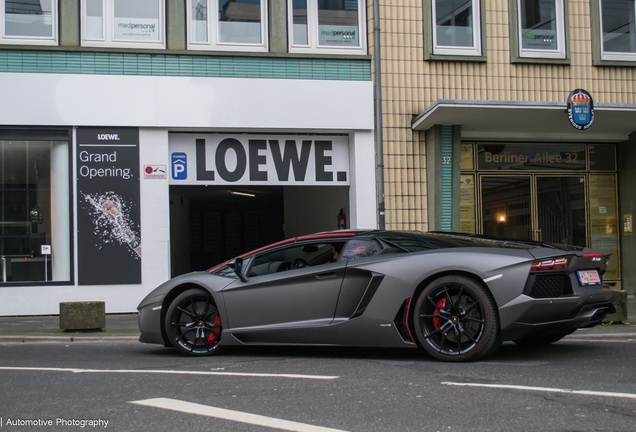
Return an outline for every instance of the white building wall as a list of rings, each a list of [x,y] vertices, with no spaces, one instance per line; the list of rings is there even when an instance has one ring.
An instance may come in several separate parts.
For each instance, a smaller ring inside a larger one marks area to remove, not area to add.
[[[95,286],[61,285],[5,286],[0,289],[0,316],[58,314],[60,302],[97,300],[106,302],[106,313],[134,312],[138,303],[151,290],[170,277],[169,171],[165,179],[143,179],[143,165],[163,165],[170,170],[168,135],[173,131],[291,133],[348,133],[350,138],[351,182],[350,191],[351,227],[376,227],[375,176],[373,132],[373,90],[371,81],[332,81],[218,78],[39,74],[23,74],[3,73],[0,82],[0,94],[12,103],[0,104],[0,118],[3,125],[40,127],[49,126],[66,126],[139,127],[142,264],[142,283],[138,285],[99,285]],[[104,262],[104,279],[118,269],[111,269]],[[77,256],[73,256],[74,280],[77,281]],[[73,196],[73,216],[77,206]],[[76,177],[73,166],[73,184]],[[77,255],[76,237],[74,250]]]

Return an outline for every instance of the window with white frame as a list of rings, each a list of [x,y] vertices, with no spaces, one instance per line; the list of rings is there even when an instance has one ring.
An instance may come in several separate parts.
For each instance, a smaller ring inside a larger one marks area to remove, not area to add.
[[[267,51],[267,0],[187,0],[188,28],[188,49],[197,50]]]
[[[290,52],[313,53],[319,52],[326,53],[366,54],[365,5],[364,0],[288,0],[288,19]]]
[[[71,281],[72,276],[71,267],[72,255],[70,238],[72,217],[69,213],[71,207],[69,142],[64,131],[51,131],[50,138],[44,138],[44,131],[5,131],[0,131],[0,287],[6,283],[22,283]]]
[[[517,0],[519,49],[519,57],[542,58],[557,58],[562,59],[566,57],[565,45],[564,0]]]
[[[0,26],[0,43],[7,44],[52,45],[57,45],[58,41],[57,20],[58,22],[57,4],[57,0],[0,0],[1,13]]]
[[[437,55],[457,55],[482,56],[481,38],[480,0],[432,0],[433,40],[433,53]]]
[[[82,0],[82,46],[89,46],[132,47],[137,48],[165,48],[164,28],[165,14],[165,0]]]
[[[601,30],[601,42],[602,52],[601,57],[603,60],[636,61],[636,26],[635,22],[636,14],[636,0],[600,0]]]

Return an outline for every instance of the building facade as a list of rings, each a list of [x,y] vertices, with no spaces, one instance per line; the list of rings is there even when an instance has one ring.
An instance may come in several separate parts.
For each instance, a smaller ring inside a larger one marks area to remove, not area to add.
[[[105,300],[107,313],[131,312],[150,289],[176,274],[205,268],[244,251],[293,235],[339,228],[344,214],[346,227],[459,231],[579,244],[614,253],[606,278],[615,289],[633,292],[636,275],[629,264],[636,254],[632,226],[636,128],[635,71],[636,61],[635,0],[466,0],[404,0],[397,2],[353,0],[138,0],[0,0],[0,196],[0,315],[56,314],[62,301]]]
[[[347,216],[346,226],[376,227],[376,205],[371,58],[367,55],[366,4],[361,0],[332,2],[244,0],[0,0],[0,205],[0,315],[58,314],[60,302],[104,300],[107,313],[132,312],[147,293],[171,276],[192,270],[200,270],[269,242],[303,233],[337,228],[339,213]]]
[[[634,292],[636,273],[631,265],[636,251],[632,228],[635,199],[631,186],[635,179],[636,153],[636,34],[634,30],[635,1],[610,0],[471,0],[459,2],[436,0],[406,0],[398,2],[379,2],[381,77],[382,155],[384,163],[385,224],[387,228],[459,231],[592,246],[614,254],[605,278],[616,288]],[[370,38],[370,50],[377,50],[373,33]]]

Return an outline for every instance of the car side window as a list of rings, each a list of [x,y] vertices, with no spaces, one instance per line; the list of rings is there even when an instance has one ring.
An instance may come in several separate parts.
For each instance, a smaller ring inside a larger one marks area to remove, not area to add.
[[[341,252],[341,259],[350,260],[376,255],[378,255],[381,249],[377,243],[371,240],[361,239],[353,239],[346,244]]]
[[[342,247],[342,243],[332,243],[322,242],[320,243],[307,243],[279,249],[256,256],[253,264],[248,273],[249,277],[264,275],[296,269],[315,266],[337,261],[339,252]]]

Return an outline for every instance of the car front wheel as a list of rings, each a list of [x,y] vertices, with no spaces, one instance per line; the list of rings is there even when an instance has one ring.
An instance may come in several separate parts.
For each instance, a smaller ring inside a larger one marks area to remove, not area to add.
[[[427,353],[439,360],[456,362],[476,360],[493,352],[500,346],[498,315],[494,301],[483,287],[472,279],[459,275],[451,275],[438,278],[426,286],[417,299],[413,308],[413,326],[418,342]]]
[[[205,289],[188,289],[176,297],[169,306],[166,314],[164,323],[166,334],[172,346],[184,354],[196,356],[209,355],[218,353],[221,347],[222,324],[218,309],[214,303],[211,295]]]

